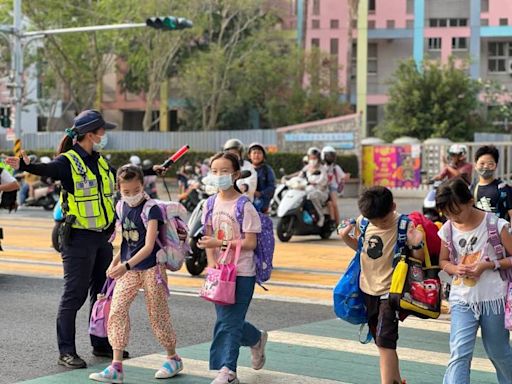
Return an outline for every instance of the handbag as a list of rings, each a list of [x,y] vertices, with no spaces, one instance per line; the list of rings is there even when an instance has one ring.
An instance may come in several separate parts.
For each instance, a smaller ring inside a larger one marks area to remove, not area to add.
[[[504,318],[505,324],[505,328],[509,330],[512,330],[512,282],[508,282],[507,287],[507,292],[505,304],[505,316],[504,314],[505,320]]]
[[[228,246],[218,261],[218,268],[207,268],[207,273],[205,281],[200,292],[200,297],[208,301],[221,305],[231,305],[235,303],[236,299],[236,288],[237,264],[240,256],[242,240],[238,240],[236,244],[234,259],[233,256],[228,264],[227,262],[231,249],[232,242],[229,242]]]
[[[89,334],[99,337],[104,338],[108,336],[108,321],[114,288],[116,283],[114,279],[107,278],[101,292],[97,295],[97,299],[93,306],[90,319],[89,330]]]
[[[432,266],[428,249],[425,245],[424,249],[425,259],[425,267],[423,267],[422,262],[406,254],[402,254],[401,258],[393,272],[389,298],[389,303],[392,308],[396,310],[403,310],[407,313],[411,314],[420,318],[431,318],[435,319],[439,317],[441,309],[441,286],[438,274],[440,270],[439,266]]]

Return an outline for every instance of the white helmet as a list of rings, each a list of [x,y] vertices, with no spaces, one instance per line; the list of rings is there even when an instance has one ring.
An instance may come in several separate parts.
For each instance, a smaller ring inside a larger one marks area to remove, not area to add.
[[[139,166],[141,165],[141,161],[140,157],[136,155],[132,155],[129,160],[129,161],[132,165]]]
[[[451,155],[461,155],[465,156],[467,154],[468,150],[466,145],[460,144],[452,144],[449,148],[448,150],[448,154]]]
[[[46,156],[44,156],[40,158],[40,162],[44,164],[47,164],[51,162],[51,161],[50,157]]]
[[[322,149],[321,154],[322,161],[324,161],[330,164],[334,162],[336,158],[336,151],[334,147],[330,146],[326,146]]]

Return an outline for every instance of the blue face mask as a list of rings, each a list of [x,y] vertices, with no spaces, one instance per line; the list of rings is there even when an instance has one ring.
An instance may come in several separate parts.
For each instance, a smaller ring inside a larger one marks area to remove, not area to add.
[[[217,188],[221,190],[227,190],[233,186],[233,182],[231,174],[225,175],[218,175],[220,176],[209,174],[207,177],[207,184]]]

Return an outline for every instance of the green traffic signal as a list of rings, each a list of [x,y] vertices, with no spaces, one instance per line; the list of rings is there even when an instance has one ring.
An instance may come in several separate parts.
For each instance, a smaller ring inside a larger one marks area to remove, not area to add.
[[[171,16],[164,17],[153,17],[146,19],[146,26],[156,29],[169,30],[179,30],[187,28],[191,28],[194,24],[189,20],[184,18]]]

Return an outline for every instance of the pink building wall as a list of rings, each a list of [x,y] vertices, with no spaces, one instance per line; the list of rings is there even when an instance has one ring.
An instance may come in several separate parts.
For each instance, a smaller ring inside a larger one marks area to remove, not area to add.
[[[489,19],[489,26],[500,26],[500,19],[504,18],[508,18],[508,25],[512,25],[512,0],[489,0],[489,11],[481,14],[481,19]]]
[[[406,1],[395,0],[391,0],[379,1],[377,0],[376,5],[375,13],[369,13],[368,20],[375,21],[375,28],[382,29],[387,28],[387,20],[394,20],[396,29],[401,29],[406,28],[406,22],[408,19],[413,20],[413,15],[408,15],[406,7]],[[346,0],[342,1],[346,3]]]

